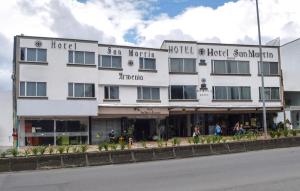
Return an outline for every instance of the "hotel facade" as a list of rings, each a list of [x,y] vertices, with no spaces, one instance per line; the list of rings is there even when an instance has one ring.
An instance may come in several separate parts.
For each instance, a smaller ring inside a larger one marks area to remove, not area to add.
[[[20,146],[30,145],[95,144],[107,140],[109,131],[114,130],[117,136],[121,135],[125,132],[132,132],[134,140],[150,140],[154,137],[170,138],[191,136],[195,125],[200,127],[202,134],[213,134],[216,123],[220,123],[223,129],[223,135],[232,135],[232,128],[237,121],[243,123],[245,128],[258,129],[262,128],[261,80],[258,47],[251,45],[200,43],[192,41],[164,41],[160,49],[150,48],[100,44],[96,41],[73,39],[21,36],[15,36],[14,43],[13,94],[14,124],[14,132]],[[263,72],[265,76],[265,92],[269,126],[273,123],[274,114],[283,108],[283,93],[280,58],[280,49],[276,46],[263,46]]]

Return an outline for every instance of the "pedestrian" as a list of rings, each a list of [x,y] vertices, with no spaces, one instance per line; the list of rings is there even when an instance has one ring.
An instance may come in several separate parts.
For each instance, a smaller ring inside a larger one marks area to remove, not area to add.
[[[237,121],[233,129],[234,134],[237,135],[239,133],[240,129],[240,123],[241,122]]]
[[[195,126],[197,127],[194,127],[193,137],[197,137],[200,136],[200,131],[199,127]]]
[[[215,135],[217,136],[221,136],[222,134],[222,129],[220,125],[218,124],[220,123],[216,123],[215,130]]]
[[[115,143],[115,134],[113,128],[109,134],[109,137],[110,143]]]

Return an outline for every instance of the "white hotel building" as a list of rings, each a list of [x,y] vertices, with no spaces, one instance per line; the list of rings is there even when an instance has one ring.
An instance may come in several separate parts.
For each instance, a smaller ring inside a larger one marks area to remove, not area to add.
[[[14,102],[14,109],[15,113],[14,128],[19,141],[19,145],[78,144],[86,143],[94,144],[108,139],[109,130],[115,129],[117,135],[121,135],[124,130],[133,129],[134,140],[143,140],[150,139],[155,135],[167,138],[178,136],[191,136],[194,125],[199,125],[203,134],[212,134],[215,123],[219,122],[222,126],[224,135],[231,134],[233,125],[238,121],[242,122],[246,128],[261,128],[262,104],[260,97],[261,76],[259,74],[259,50],[257,46],[250,45],[199,43],[191,41],[164,41],[160,49],[100,44],[96,41],[56,38],[24,36],[16,36],[14,44]],[[263,54],[266,94],[269,125],[273,120],[273,113],[281,111],[283,107],[282,96],[282,86],[279,47],[269,46],[263,46]]]

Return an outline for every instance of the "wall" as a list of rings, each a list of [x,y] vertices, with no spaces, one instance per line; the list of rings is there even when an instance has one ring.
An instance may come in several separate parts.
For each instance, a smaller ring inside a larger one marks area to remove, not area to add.
[[[11,91],[8,91],[4,92],[0,92],[0,146],[12,146],[13,142],[12,137],[13,121],[12,102],[12,93]]]

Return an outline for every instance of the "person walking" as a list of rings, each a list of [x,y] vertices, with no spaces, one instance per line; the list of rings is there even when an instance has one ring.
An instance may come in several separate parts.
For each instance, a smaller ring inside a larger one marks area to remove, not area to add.
[[[220,123],[216,123],[215,130],[215,135],[217,136],[221,136],[222,134],[222,129],[220,125],[218,124]]]

